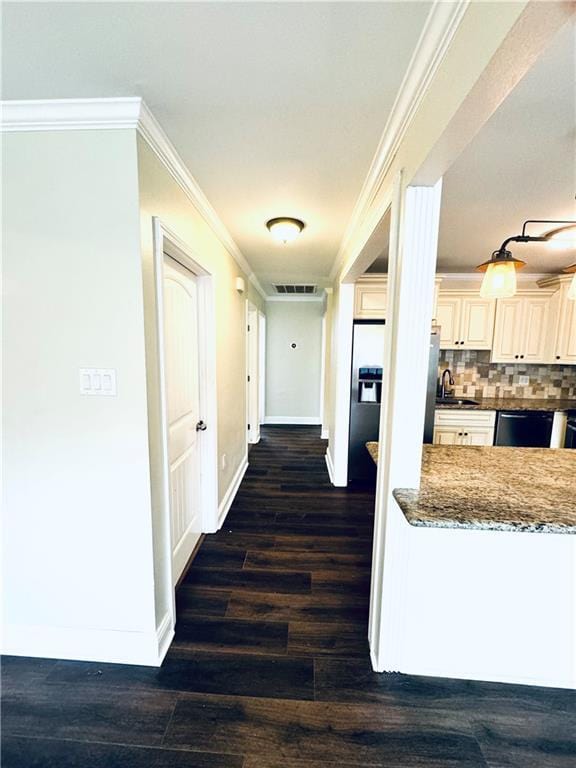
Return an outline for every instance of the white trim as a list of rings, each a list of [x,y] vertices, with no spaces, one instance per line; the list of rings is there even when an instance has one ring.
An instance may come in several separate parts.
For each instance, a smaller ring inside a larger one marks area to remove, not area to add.
[[[167,614],[163,619],[158,631],[143,632],[114,630],[93,628],[59,627],[7,624],[3,625],[3,636],[2,653],[7,655],[136,665],[159,667],[173,637],[173,628],[171,617]]]
[[[300,425],[321,426],[321,416],[309,417],[284,417],[266,416],[264,422],[267,425]]]
[[[320,419],[321,425],[323,428],[325,405],[326,366],[326,305],[322,316],[321,335],[321,368],[320,381],[319,404]]]
[[[380,447],[377,480],[370,608],[369,638],[376,669],[402,669],[404,598],[408,550],[406,539],[408,526],[392,495],[393,488],[418,488],[420,483],[428,352],[432,318],[442,179],[433,187],[409,187],[403,193],[401,173],[396,178],[391,220],[387,330],[385,337],[381,414],[379,440]],[[407,369],[412,373],[408,380],[404,374]]]
[[[219,506],[218,515],[218,530],[222,527],[242,481],[248,467],[248,458],[246,454],[243,459],[234,475],[230,484]]]
[[[340,283],[337,311],[332,318],[332,324],[336,323],[336,332],[335,341],[332,345],[331,366],[336,368],[335,387],[332,394],[334,405],[334,416],[330,438],[330,446],[333,472],[332,477],[333,484],[338,487],[346,487],[348,483],[348,465],[350,414],[350,396],[353,332],[354,304],[354,284]]]
[[[325,460],[327,468],[330,481],[334,484],[334,467],[330,453],[329,448],[325,454]]]
[[[259,346],[259,315],[258,308],[247,299],[246,301],[245,322],[246,352],[246,440],[249,445],[256,444],[260,441],[260,423],[259,404],[260,390],[259,379],[260,375],[259,366],[260,351]],[[247,381],[250,376],[250,382]]]
[[[432,6],[421,34],[399,89],[381,138],[347,228],[330,275],[330,280],[334,281],[345,260],[350,244],[356,237],[367,219],[373,203],[391,166],[392,162],[413,118],[455,35],[471,0],[455,0],[449,3],[436,0]]]
[[[448,284],[450,281],[462,281],[480,283],[483,278],[483,274],[476,272],[456,273],[436,272],[436,278],[440,279]],[[547,273],[531,273],[517,272],[517,281],[520,282],[536,281],[554,277],[554,275]],[[449,284],[445,287],[449,289]],[[444,285],[441,290],[445,290]]]
[[[259,356],[259,414],[258,412],[259,425],[264,424],[265,414],[266,386],[266,315],[260,311],[258,313],[258,334]]]
[[[154,152],[185,193],[221,243],[248,277],[250,282],[265,300],[266,294],[251,267],[173,145],[141,97],[114,98],[31,100],[9,100],[0,102],[0,132],[71,130],[110,130],[129,129],[136,130]]]
[[[330,439],[329,438],[329,428],[325,427],[322,427],[321,434],[321,439],[326,440]]]
[[[157,638],[158,656],[159,663],[161,663],[167,652],[174,637],[174,625],[171,614],[170,612],[166,612],[157,629],[156,634]]]
[[[321,294],[309,295],[300,294],[302,295],[282,295],[266,296],[265,298],[266,302],[323,302],[325,297]]]
[[[50,131],[57,130],[101,130],[136,129],[140,117],[142,101],[141,97],[120,97],[116,98],[95,98],[32,100],[8,100],[0,102],[1,117],[0,122],[0,131],[5,132]]]
[[[164,572],[162,577],[167,593],[165,597],[170,609],[170,628],[173,633],[176,619],[175,594],[175,583],[179,574],[174,571],[174,557],[171,530],[171,508],[169,447],[165,366],[164,321],[164,260],[166,254],[196,276],[198,300],[199,374],[199,391],[201,412],[208,426],[199,443],[200,479],[199,497],[202,533],[217,531],[218,507],[217,409],[216,390],[216,336],[214,280],[212,276],[202,265],[191,248],[157,217],[152,217],[153,251],[156,308],[155,319],[155,330],[158,347],[159,419],[160,426],[162,472],[160,480],[161,488],[164,549]],[[182,565],[186,565],[191,553],[189,549],[181,554]],[[183,539],[189,544],[193,537],[187,536]],[[161,627],[163,634],[170,631]]]

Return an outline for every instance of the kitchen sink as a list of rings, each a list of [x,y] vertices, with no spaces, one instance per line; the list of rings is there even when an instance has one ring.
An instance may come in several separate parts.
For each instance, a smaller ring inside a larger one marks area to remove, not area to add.
[[[451,405],[479,405],[478,401],[471,399],[446,397],[444,398],[436,398],[436,405],[442,404]]]

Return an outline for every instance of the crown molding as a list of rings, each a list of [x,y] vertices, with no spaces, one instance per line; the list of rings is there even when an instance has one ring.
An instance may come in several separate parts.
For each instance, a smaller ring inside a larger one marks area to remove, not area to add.
[[[0,132],[50,131],[57,130],[110,130],[127,129],[136,130],[156,155],[187,196],[221,243],[245,273],[252,284],[265,300],[266,294],[251,267],[173,145],[141,97],[120,98],[68,99],[19,101],[0,101]]]
[[[78,99],[28,100],[0,101],[0,128],[2,132],[12,132],[70,130],[135,129],[137,127],[141,110],[142,100],[138,97],[126,98]]]
[[[330,275],[331,282],[335,279],[347,256],[355,239],[359,239],[363,225],[369,216],[371,209],[400,145],[425,94],[442,61],[471,1],[457,0],[448,3],[441,0],[435,0],[428,15],[425,24],[398,91],[375,154],[352,214]]]
[[[435,277],[445,282],[455,281],[481,283],[484,274],[476,272],[452,273],[438,272]],[[528,281],[535,282],[542,279],[553,277],[553,275],[545,273],[529,273],[517,272],[517,282],[526,282]]]
[[[323,294],[324,293],[312,296],[308,295],[280,295],[266,296],[266,302],[324,302],[324,296]]]

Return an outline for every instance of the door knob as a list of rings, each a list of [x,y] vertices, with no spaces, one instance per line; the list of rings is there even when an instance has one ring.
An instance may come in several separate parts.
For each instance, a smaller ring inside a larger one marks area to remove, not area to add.
[[[207,425],[201,420],[196,424],[196,431],[204,431],[207,429]]]

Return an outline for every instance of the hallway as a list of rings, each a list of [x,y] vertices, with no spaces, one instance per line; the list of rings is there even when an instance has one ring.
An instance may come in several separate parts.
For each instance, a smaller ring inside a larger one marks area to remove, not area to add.
[[[154,668],[8,657],[3,663],[3,768],[296,768],[368,767],[424,768],[564,768],[574,763],[576,747],[572,736],[575,692],[372,673],[366,639],[374,494],[360,490],[335,489],[329,483],[324,460],[325,444],[314,427],[263,427],[261,442],[250,451],[250,466],[222,531],[206,538],[177,593],[178,621],[175,640],[161,669]]]

